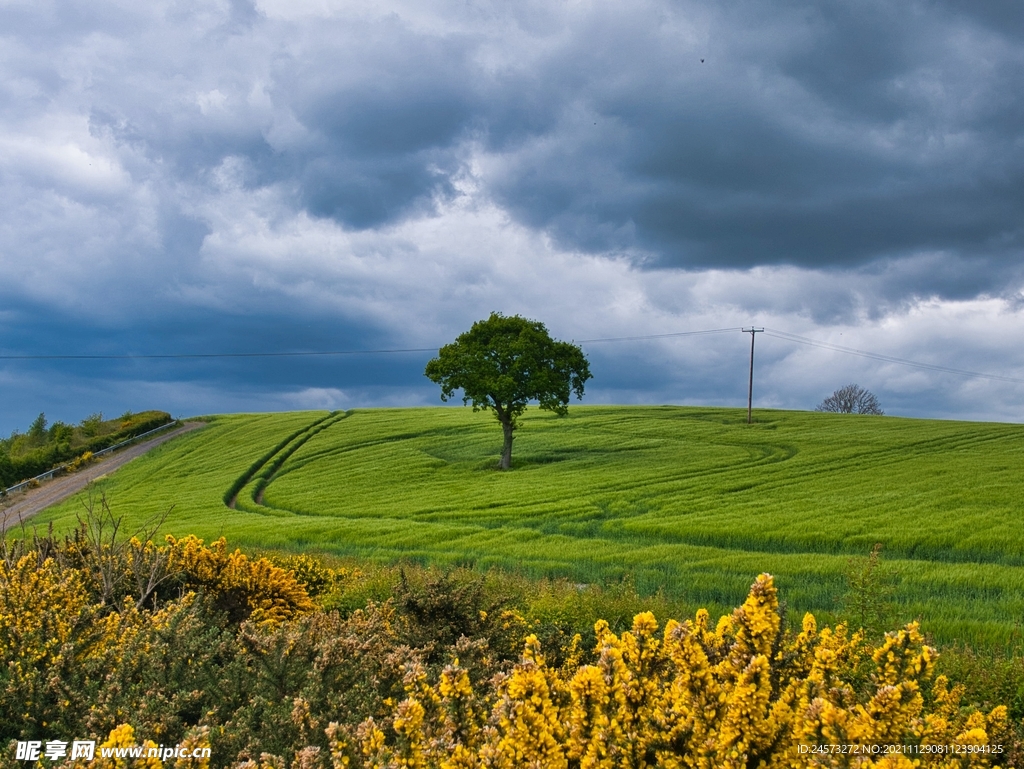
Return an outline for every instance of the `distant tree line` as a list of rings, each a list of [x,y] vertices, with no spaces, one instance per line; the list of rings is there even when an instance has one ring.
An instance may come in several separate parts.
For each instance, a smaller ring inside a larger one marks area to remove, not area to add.
[[[136,414],[126,412],[116,419],[104,420],[102,413],[91,414],[75,426],[59,421],[49,425],[44,413],[40,413],[25,434],[15,430],[8,438],[0,438],[0,490],[45,472],[86,452],[95,452],[173,421],[171,415],[162,411],[147,411]]]

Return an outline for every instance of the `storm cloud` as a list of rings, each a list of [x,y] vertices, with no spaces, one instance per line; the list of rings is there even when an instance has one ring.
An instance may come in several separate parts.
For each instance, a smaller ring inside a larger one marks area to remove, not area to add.
[[[1024,265],[1024,9],[1000,2],[567,2],[194,2],[6,3],[0,16],[0,355],[384,349],[441,345],[492,309],[538,317],[564,338],[590,339],[749,325],[753,322],[899,357],[1024,377],[1019,342]],[[99,408],[167,406],[183,413],[218,409],[433,403],[436,395],[420,375],[423,359],[384,361],[97,365],[0,360],[1,430],[8,432],[47,408],[75,420]],[[808,408],[850,377],[870,386],[905,414],[1018,419],[1019,386],[905,371],[849,356],[837,369],[830,353],[765,340],[761,405]],[[743,396],[744,336],[715,339],[594,346],[594,399],[617,402],[729,402]]]

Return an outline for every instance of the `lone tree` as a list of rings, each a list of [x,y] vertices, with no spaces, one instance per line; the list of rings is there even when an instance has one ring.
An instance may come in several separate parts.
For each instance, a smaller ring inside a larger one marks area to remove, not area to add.
[[[473,411],[492,410],[502,426],[504,440],[499,469],[510,469],[513,433],[529,401],[538,401],[540,408],[566,415],[571,392],[582,399],[585,381],[591,378],[588,361],[578,346],[552,339],[544,324],[517,315],[508,317],[494,311],[488,319],[475,322],[470,330],[458,336],[454,342],[441,348],[437,357],[428,362],[424,374],[442,387],[441,399],[447,402],[458,388],[463,390],[463,403],[472,403]]]
[[[877,398],[874,394],[856,384],[850,384],[836,390],[833,394],[822,401],[815,410],[819,412],[846,413],[884,415]]]

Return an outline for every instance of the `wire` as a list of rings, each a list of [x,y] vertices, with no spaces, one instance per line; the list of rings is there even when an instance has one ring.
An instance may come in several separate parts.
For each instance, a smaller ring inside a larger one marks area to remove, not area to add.
[[[437,352],[439,347],[409,348],[362,350],[318,351],[232,353],[191,353],[169,354],[49,355],[0,355],[0,360],[142,360],[167,359],[257,358],[378,354]],[[580,343],[595,343],[645,340],[713,334],[737,331],[740,327],[708,330],[679,332],[651,335],[581,340]]]
[[[252,358],[347,355],[366,354],[380,354],[422,352],[434,352],[439,348],[404,348],[398,349],[324,351],[292,352],[217,353],[150,354],[94,355],[0,355],[0,360],[135,360],[158,359],[197,359],[220,358]]]
[[[667,338],[714,334],[729,332],[741,331],[740,327],[718,329],[670,333],[651,335],[580,340],[579,344],[607,342],[634,341]]]
[[[152,360],[316,357],[352,355],[371,355],[436,352],[438,347],[404,348],[361,350],[261,352],[241,353],[209,353],[90,355],[0,355],[0,360]],[[765,328],[766,335],[803,345],[920,369],[969,377],[1024,384],[1024,379],[1000,375],[977,372],[915,361],[847,347],[804,337],[777,329]],[[675,332],[670,333],[580,340],[579,344],[652,340],[736,332],[743,330],[741,326],[706,330]]]
[[[766,335],[800,344],[895,364],[927,370],[964,376],[1013,383],[1024,384],[1024,379],[1000,375],[983,373],[909,360],[828,343],[773,329],[765,328]]]

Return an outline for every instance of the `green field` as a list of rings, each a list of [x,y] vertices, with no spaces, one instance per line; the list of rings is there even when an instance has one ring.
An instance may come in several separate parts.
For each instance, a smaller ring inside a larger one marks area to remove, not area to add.
[[[221,416],[203,429],[177,439],[96,484],[92,495],[106,494],[114,512],[135,523],[174,506],[164,529],[212,538],[222,535],[241,547],[323,550],[335,554],[500,568],[591,583],[631,578],[642,593],[656,591],[716,610],[738,605],[758,572],[773,572],[794,617],[807,609],[828,618],[844,592],[849,562],[882,542],[885,560],[898,570],[897,620],[920,619],[936,641],[995,646],[1015,640],[1024,610],[1024,534],[1019,494],[1024,482],[1024,426],[757,410],[753,426],[740,410],[672,407],[573,407],[564,419],[531,409],[517,435],[511,473],[494,471],[502,435],[493,417],[458,408],[394,409]],[[71,527],[85,500],[79,498],[40,514],[36,523]]]

